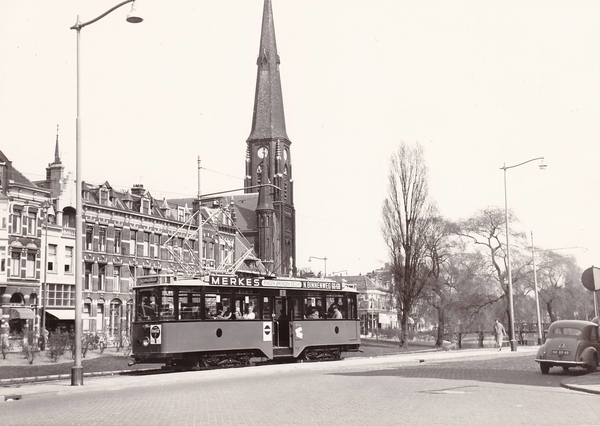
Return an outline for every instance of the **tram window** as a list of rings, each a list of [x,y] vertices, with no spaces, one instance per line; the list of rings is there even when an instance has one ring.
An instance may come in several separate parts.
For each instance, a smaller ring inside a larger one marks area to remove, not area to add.
[[[195,320],[203,318],[201,314],[202,309],[201,296],[200,290],[191,288],[180,288],[178,295],[179,319],[184,320],[195,319]]]
[[[347,315],[346,318],[351,319],[356,319],[355,297],[351,296],[347,296],[346,299],[346,308],[345,310]]]
[[[303,299],[298,298],[294,298],[293,300],[292,298],[292,319],[295,320],[300,320],[304,319],[304,312]]]
[[[265,320],[272,320],[274,316],[273,310],[272,307],[273,306],[272,301],[272,297],[266,296],[263,297],[262,310],[262,318]]]
[[[235,300],[233,314],[234,319],[260,319],[259,311],[258,306],[258,296],[254,295],[236,295]]]
[[[230,319],[232,315],[231,297],[213,293],[214,294],[205,294],[205,310],[208,315],[217,319]]]
[[[173,295],[174,293],[173,289],[162,289],[162,294],[160,308],[160,320],[174,320],[174,299]]]
[[[328,306],[327,313],[327,318],[334,318],[334,306],[337,306],[338,310],[341,314],[342,318],[347,318],[347,306],[344,302],[344,297],[339,295],[329,295],[326,297]]]
[[[145,321],[153,321],[157,319],[158,315],[158,305],[157,300],[160,300],[158,289],[149,289],[147,290],[140,290],[138,293],[137,304],[138,320]]]
[[[325,311],[323,301],[323,297],[319,294],[307,294],[304,299],[304,318],[309,319],[315,319],[324,318]]]

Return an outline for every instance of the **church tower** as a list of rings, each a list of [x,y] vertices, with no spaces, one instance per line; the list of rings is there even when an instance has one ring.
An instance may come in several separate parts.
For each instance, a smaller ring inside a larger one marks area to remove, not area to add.
[[[277,51],[271,0],[265,0],[264,5],[261,35],[257,65],[257,72],[252,129],[247,141],[246,162],[245,193],[258,193],[261,184],[270,184],[275,186],[262,188],[272,188],[272,199],[276,222],[272,228],[273,234],[273,272],[280,275],[296,275],[296,243],[295,210],[293,202],[293,184],[290,148],[291,144],[286,131],[282,92],[279,68],[280,60]]]

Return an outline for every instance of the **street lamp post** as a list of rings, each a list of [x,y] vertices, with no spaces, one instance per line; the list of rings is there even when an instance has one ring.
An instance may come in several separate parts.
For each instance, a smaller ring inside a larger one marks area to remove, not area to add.
[[[309,262],[313,259],[323,260],[324,262],[324,277],[328,276],[327,275],[327,272],[326,267],[327,257],[320,257],[310,256],[309,258]]]
[[[505,163],[503,167],[499,168],[504,171],[505,218],[506,234],[506,248],[507,270],[508,279],[509,301],[510,343],[511,347],[511,351],[516,351],[517,349],[515,337],[514,320],[513,290],[510,257],[509,230],[507,193],[506,171],[511,168],[515,168],[533,161],[539,160],[543,161],[544,157],[537,157],[512,166],[506,166]],[[540,169],[546,169],[546,164],[540,164]]]
[[[48,219],[49,215],[56,215],[50,201],[46,201],[42,206],[44,213],[44,256],[43,277],[43,281],[41,295],[41,330],[40,330],[43,341],[44,349],[47,344],[46,337],[46,323],[45,319],[47,288],[47,277],[48,261],[47,263],[48,255],[48,227],[49,223]]]
[[[82,219],[83,215],[82,208],[82,132],[80,108],[81,107],[80,96],[81,79],[80,72],[80,47],[81,31],[84,27],[96,22],[125,4],[132,3],[132,8],[126,19],[130,23],[141,23],[143,19],[137,15],[135,8],[135,0],[127,0],[120,3],[94,19],[84,23],[80,22],[79,16],[77,16],[76,24],[69,28],[77,31],[76,88],[76,107],[77,111],[76,124],[76,238],[75,245],[76,249],[75,264],[75,289],[74,352],[74,365],[71,371],[71,386],[79,386],[83,385],[83,375],[81,343],[82,331],[82,281],[81,283],[83,257],[82,238]]]
[[[538,288],[536,267],[535,260],[535,255],[533,239],[533,233],[531,230],[532,252],[532,261],[534,281],[535,293],[536,310],[537,314],[538,334],[538,345],[541,345],[543,342],[543,333],[542,329],[540,309]]]

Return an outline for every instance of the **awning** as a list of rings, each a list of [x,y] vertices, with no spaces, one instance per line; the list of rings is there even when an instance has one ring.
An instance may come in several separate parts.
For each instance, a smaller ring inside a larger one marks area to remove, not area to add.
[[[51,315],[60,320],[72,320],[72,322],[75,318],[75,311],[74,309],[62,310],[50,309],[46,309],[46,313]]]
[[[379,324],[386,325],[391,324],[391,322],[390,318],[387,314],[383,313],[379,313],[379,317],[378,320]]]
[[[10,311],[10,319],[21,319],[25,320],[30,319],[34,319],[35,315],[32,309],[28,308],[11,308]]]

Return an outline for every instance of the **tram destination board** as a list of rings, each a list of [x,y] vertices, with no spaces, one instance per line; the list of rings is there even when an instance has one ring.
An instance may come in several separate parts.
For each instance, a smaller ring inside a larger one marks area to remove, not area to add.
[[[209,276],[209,285],[224,286],[257,287],[270,288],[285,288],[294,289],[317,290],[342,290],[342,284],[334,281],[317,281],[300,279],[296,280],[290,279],[281,280],[275,279],[269,279],[253,277],[248,278],[229,276]]]

